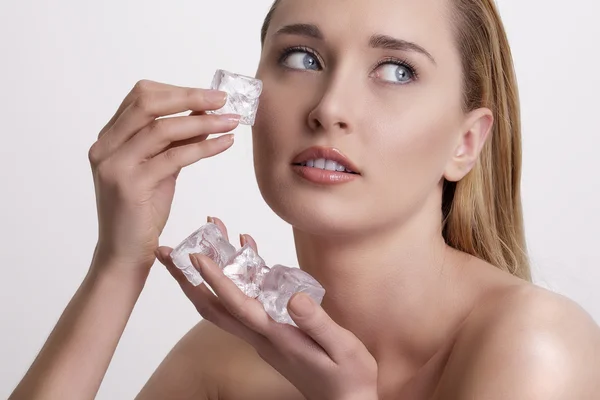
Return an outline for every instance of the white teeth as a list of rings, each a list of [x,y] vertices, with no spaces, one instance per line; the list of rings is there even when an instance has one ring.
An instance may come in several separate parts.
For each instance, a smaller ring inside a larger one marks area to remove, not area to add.
[[[342,165],[334,161],[325,159],[318,159],[314,160],[309,160],[301,164],[301,165],[313,168],[317,168],[337,172],[344,172],[351,173],[354,172],[346,168]]]
[[[327,170],[332,171],[336,171],[336,168],[338,164],[335,162],[330,160],[326,160],[325,166],[324,169]]]
[[[325,169],[326,160],[321,158],[314,161],[314,168]]]

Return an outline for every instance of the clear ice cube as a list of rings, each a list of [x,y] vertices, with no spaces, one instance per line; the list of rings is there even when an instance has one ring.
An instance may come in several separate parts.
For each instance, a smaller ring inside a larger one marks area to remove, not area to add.
[[[259,295],[262,283],[265,276],[270,270],[266,265],[263,259],[247,244],[240,249],[229,263],[223,269],[224,274],[233,281],[243,293],[250,297],[255,298]]]
[[[299,292],[303,292],[309,295],[317,304],[321,304],[326,290],[309,274],[298,268],[293,268],[280,265],[275,265],[267,274],[264,278],[261,290],[257,299],[262,303],[265,310],[275,321],[292,325],[297,326],[289,315],[287,308],[288,303],[293,294]]]
[[[218,110],[211,110],[206,112],[210,114],[227,114],[232,113],[241,115],[240,123],[253,126],[258,108],[259,97],[262,92],[262,81],[251,77],[233,73],[218,69],[215,74],[210,88],[228,93],[228,97],[225,106]]]
[[[309,274],[298,268],[292,268],[276,264],[272,269],[267,266],[264,261],[248,244],[237,251],[225,238],[216,224],[208,223],[199,228],[171,251],[170,256],[174,263],[194,286],[198,286],[203,282],[203,278],[190,262],[189,254],[198,253],[206,255],[222,268],[225,275],[234,282],[243,293],[260,301],[268,315],[277,322],[297,326],[291,318],[287,310],[288,303],[293,294],[299,292],[306,292],[317,304],[321,304],[326,290]]]
[[[198,253],[206,255],[222,268],[226,266],[235,255],[237,250],[225,239],[217,225],[209,223],[204,225],[194,232],[177,246],[173,250],[170,255],[173,262],[184,274],[190,283],[196,286],[200,285],[204,280],[192,264],[189,258],[189,254]]]

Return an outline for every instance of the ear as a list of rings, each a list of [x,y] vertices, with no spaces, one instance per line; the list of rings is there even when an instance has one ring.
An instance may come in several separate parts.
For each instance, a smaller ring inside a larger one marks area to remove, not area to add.
[[[494,117],[491,111],[487,108],[479,108],[468,113],[456,145],[453,149],[453,154],[446,167],[444,174],[445,179],[451,182],[456,182],[462,179],[474,166],[480,154],[482,148],[492,129]]]

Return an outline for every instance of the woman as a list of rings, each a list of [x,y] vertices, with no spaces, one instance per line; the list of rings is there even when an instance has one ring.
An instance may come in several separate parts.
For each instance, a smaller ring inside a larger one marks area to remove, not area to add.
[[[88,153],[95,177],[100,236],[89,272],[40,354],[11,397],[15,399],[93,399],[156,256],[168,268],[205,320],[192,329],[174,348],[139,394],[138,399],[585,399],[597,397],[600,362],[600,335],[594,321],[572,301],[532,285],[525,249],[520,199],[520,132],[518,99],[509,46],[496,9],[491,0],[410,1],[406,0],[278,0],[267,17],[262,34],[263,50],[256,75],[265,85],[253,134],[256,178],[266,203],[293,228],[300,267],[315,277],[328,291],[321,307],[295,296],[287,306],[300,329],[270,321],[257,302],[242,295],[206,257],[191,258],[219,297],[215,298],[205,286],[192,287],[168,260],[170,248],[157,245],[168,216],[178,173],[183,167],[226,150],[232,144],[232,135],[207,140],[206,135],[234,130],[238,118],[204,114],[223,105],[224,94],[142,81],[130,92]],[[155,119],[192,109],[190,116]],[[257,247],[252,238],[245,234],[240,240]],[[345,172],[324,171],[342,165]],[[222,221],[213,219],[226,232]]]

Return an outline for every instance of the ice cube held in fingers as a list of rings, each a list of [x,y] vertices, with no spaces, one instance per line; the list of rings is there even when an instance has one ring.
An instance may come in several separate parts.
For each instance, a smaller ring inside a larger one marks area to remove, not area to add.
[[[219,69],[215,74],[211,85],[211,89],[225,91],[228,95],[226,104],[221,109],[206,111],[210,114],[237,114],[241,116],[240,123],[252,126],[254,123],[263,86],[261,80]]]
[[[271,270],[266,265],[263,259],[254,251],[250,245],[246,244],[240,249],[229,263],[223,269],[224,274],[235,283],[242,292],[250,297],[255,298],[259,295],[264,277]]]
[[[170,255],[174,263],[194,286],[200,285],[204,280],[192,264],[189,258],[189,254],[196,253],[204,254],[213,260],[223,271],[224,275],[230,279],[245,295],[258,300],[271,318],[277,322],[297,326],[289,315],[287,308],[288,302],[296,292],[306,292],[317,304],[321,304],[325,294],[325,289],[308,273],[300,269],[277,265],[271,269],[249,244],[244,245],[238,252],[225,238],[216,224],[208,223],[197,230],[176,247]]]
[[[295,293],[299,292],[303,292],[309,295],[317,304],[321,304],[326,290],[308,273],[298,268],[293,268],[280,265],[274,265],[264,279],[260,293],[257,299],[262,303],[265,310],[275,321],[292,325],[297,326],[290,316],[287,309],[288,302]]]
[[[192,264],[188,254],[193,254],[198,253],[206,255],[222,268],[227,265],[236,253],[235,247],[227,241],[216,224],[208,223],[199,228],[173,249],[170,255],[173,262],[184,274],[190,283],[196,286],[200,285],[204,280]]]

